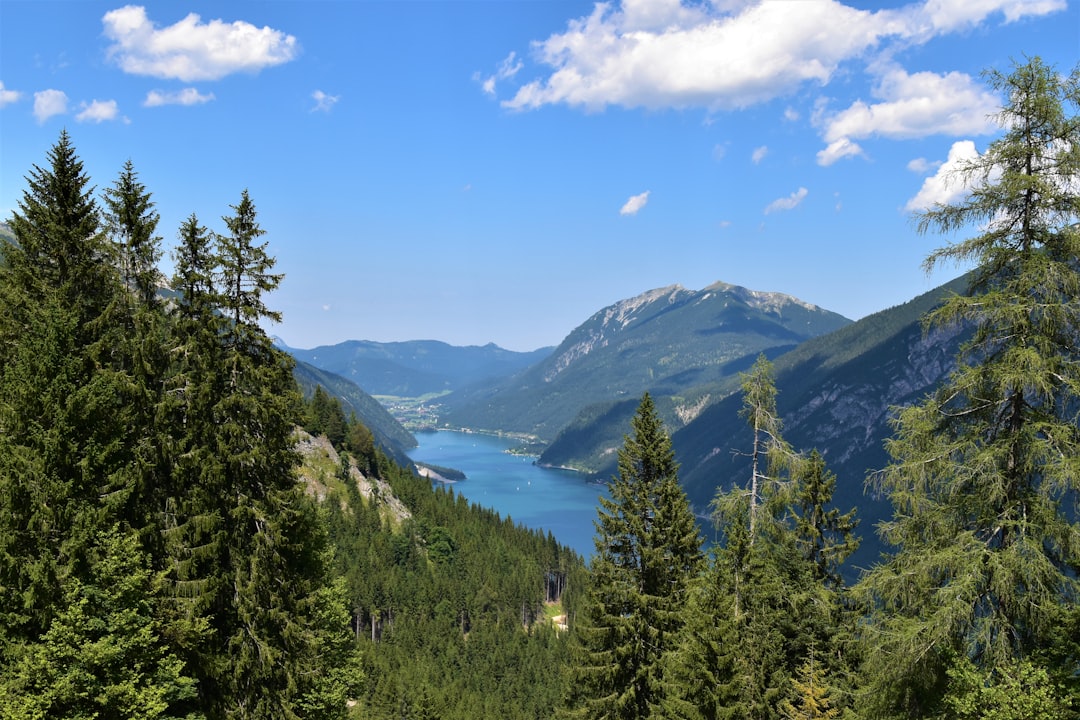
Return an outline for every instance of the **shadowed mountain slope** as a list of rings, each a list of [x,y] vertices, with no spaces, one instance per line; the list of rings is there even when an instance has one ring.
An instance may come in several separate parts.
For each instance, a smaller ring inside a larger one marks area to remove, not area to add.
[[[697,292],[676,285],[653,290],[602,309],[573,331],[553,353],[527,370],[496,384],[476,385],[444,397],[446,413],[443,419],[452,426],[528,433],[545,440],[553,440],[583,409],[595,403],[613,403],[623,400],[637,401],[645,390],[661,395],[674,395],[730,377],[763,351],[773,356],[811,338],[850,324],[846,318],[783,294],[757,292],[719,282]]]

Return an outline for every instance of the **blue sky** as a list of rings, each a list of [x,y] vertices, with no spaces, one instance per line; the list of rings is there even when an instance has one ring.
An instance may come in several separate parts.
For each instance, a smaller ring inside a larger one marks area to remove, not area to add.
[[[0,0],[0,216],[9,218],[26,187],[25,177],[66,127],[97,189],[108,187],[129,158],[156,201],[167,252],[182,221],[192,213],[213,230],[248,188],[284,282],[268,303],[285,314],[283,323],[267,328],[293,347],[307,348],[354,339],[385,341],[427,339],[528,350],[557,343],[605,305],[672,283],[698,290],[716,281],[786,293],[855,319],[908,300],[960,272],[949,267],[928,278],[920,266],[925,255],[951,238],[915,234],[911,211],[964,193],[948,168],[985,148],[999,130],[990,116],[1001,105],[980,74],[1035,54],[1067,73],[1080,58],[1080,10],[1067,0],[930,0],[912,3],[815,0],[618,1],[509,0],[121,3]]]

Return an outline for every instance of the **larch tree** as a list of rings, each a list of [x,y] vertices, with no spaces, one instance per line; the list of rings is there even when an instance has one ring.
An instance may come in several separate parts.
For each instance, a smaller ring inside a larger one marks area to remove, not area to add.
[[[590,583],[578,629],[581,652],[569,703],[572,715],[589,718],[640,719],[663,714],[663,654],[670,649],[684,621],[690,582],[704,568],[701,539],[685,493],[680,486],[671,442],[649,394],[645,394],[632,421],[633,436],[627,436],[618,458],[618,473],[610,485],[610,498],[601,498]]]
[[[895,551],[859,583],[860,595],[874,615],[867,629],[867,699],[866,716],[920,717],[934,712],[950,685],[948,668],[970,663],[991,686],[1022,662],[1035,661],[1054,643],[1063,619],[1077,614],[1080,537],[1076,502],[1080,494],[1080,352],[1080,225],[1080,68],[1064,77],[1035,57],[1013,67],[1011,73],[989,72],[989,83],[1006,97],[999,119],[1004,133],[962,170],[971,192],[951,204],[935,206],[917,217],[920,231],[979,230],[974,236],[931,252],[925,264],[928,269],[947,261],[975,264],[968,293],[948,298],[924,320],[928,328],[958,323],[973,333],[957,357],[957,367],[937,391],[918,404],[900,411],[888,447],[892,461],[872,482],[892,499],[894,515],[879,531]],[[1075,685],[1080,667],[1073,658],[1046,669]]]

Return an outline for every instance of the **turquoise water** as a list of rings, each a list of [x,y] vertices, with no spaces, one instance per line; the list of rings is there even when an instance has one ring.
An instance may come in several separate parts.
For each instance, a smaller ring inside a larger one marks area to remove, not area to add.
[[[470,502],[495,510],[505,519],[508,515],[518,524],[552,533],[559,542],[572,548],[588,561],[593,552],[594,523],[599,495],[607,495],[606,485],[587,482],[580,473],[543,468],[533,465],[535,458],[512,455],[504,451],[518,443],[510,439],[470,433],[440,431],[435,433],[416,433],[419,447],[409,453],[414,462],[425,462],[462,471],[468,478],[453,484],[454,492],[465,496]]]

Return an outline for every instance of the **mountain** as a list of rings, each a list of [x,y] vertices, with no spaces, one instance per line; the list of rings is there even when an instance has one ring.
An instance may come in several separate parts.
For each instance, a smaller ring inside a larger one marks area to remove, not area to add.
[[[967,333],[957,328],[925,334],[920,320],[949,293],[965,291],[967,280],[964,276],[901,305],[874,314],[831,333],[811,339],[773,360],[777,392],[777,409],[783,421],[784,437],[797,451],[819,450],[837,479],[835,502],[842,511],[857,506],[863,544],[849,565],[868,567],[883,548],[875,535],[875,524],[891,516],[890,503],[865,491],[867,476],[889,462],[884,443],[891,435],[892,408],[913,403],[932,391],[955,366],[955,356]],[[704,516],[718,488],[745,483],[750,473],[751,430],[739,413],[744,401],[735,378],[724,389],[726,395],[705,408],[698,416],[673,432],[672,441],[680,467],[680,479],[695,510]],[[592,462],[597,475],[605,478],[615,474],[615,452],[622,439],[613,435],[619,425],[625,433],[637,402],[629,399],[594,412],[596,422],[575,421],[539,458],[543,464],[580,467]],[[654,398],[663,416],[665,403],[671,412],[671,398]]]
[[[529,433],[549,442],[585,409],[596,403],[616,403],[623,399],[637,401],[646,389],[657,396],[673,396],[729,378],[748,366],[760,352],[774,357],[808,339],[850,324],[851,320],[783,294],[757,292],[724,283],[717,283],[697,292],[675,285],[650,291],[604,308],[573,331],[553,353],[519,374],[498,383],[468,387],[443,398],[443,421],[453,426]],[[689,398],[682,408],[692,407],[698,398]]]
[[[436,341],[417,341],[382,343],[367,341],[348,341],[336,345],[322,346],[310,350],[288,349],[295,358],[349,379],[371,394],[414,398],[429,394],[445,393],[476,383],[512,375],[538,362],[551,353],[551,347],[528,352],[514,352],[494,345],[459,347]]]
[[[347,417],[353,414],[372,432],[378,445],[399,464],[407,467],[412,466],[406,452],[417,445],[415,437],[408,431],[376,400],[350,380],[297,359],[294,375],[305,397],[310,397],[319,384],[331,395],[338,398]]]

